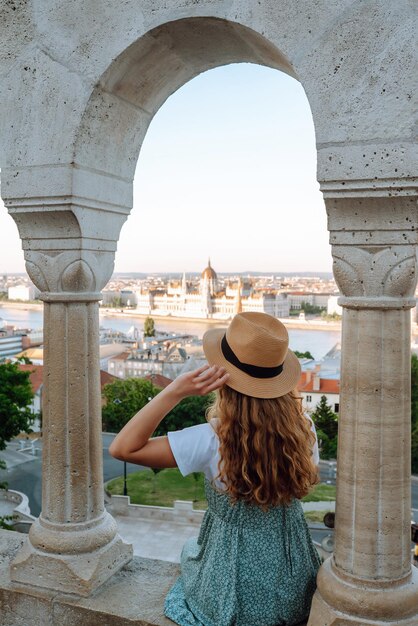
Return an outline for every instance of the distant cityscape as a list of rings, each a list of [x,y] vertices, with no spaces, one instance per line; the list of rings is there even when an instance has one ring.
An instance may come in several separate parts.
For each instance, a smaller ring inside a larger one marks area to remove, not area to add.
[[[117,378],[148,378],[160,387],[164,387],[179,374],[201,366],[205,361],[200,333],[195,333],[196,328],[215,323],[226,326],[236,312],[257,311],[267,313],[283,320],[289,328],[298,328],[306,339],[313,334],[321,335],[322,357],[316,358],[306,350],[299,355],[302,371],[299,388],[307,410],[313,410],[323,394],[337,414],[339,410],[339,386],[341,349],[339,339],[341,309],[338,304],[339,292],[333,276],[327,273],[274,273],[244,272],[235,274],[216,272],[209,258],[207,265],[201,272],[177,274],[169,273],[142,274],[138,273],[115,273],[103,291],[100,312],[100,363],[102,384]],[[26,274],[5,274],[0,277],[0,359],[27,359],[31,365],[21,364],[22,368],[29,367],[35,395],[34,406],[35,413],[40,408],[42,389],[43,349],[42,303],[37,300],[39,293]],[[148,317],[155,319],[155,334],[146,337],[142,323]],[[412,331],[417,333],[417,308],[412,311]],[[16,310],[20,311],[19,324],[6,319],[16,314]],[[412,336],[411,349],[418,352],[418,345]]]
[[[139,314],[148,315],[227,320],[240,311],[257,311],[267,313],[278,318],[285,318],[302,310],[307,314],[319,314],[324,311],[327,315],[341,315],[341,310],[337,303],[338,290],[331,274],[262,274],[258,272],[233,274],[228,273],[222,274],[215,270],[209,258],[207,266],[202,272],[179,275],[167,274],[115,274],[103,291],[102,307],[127,308]],[[35,301],[39,294],[26,275],[3,275],[0,280],[0,296],[7,300]]]

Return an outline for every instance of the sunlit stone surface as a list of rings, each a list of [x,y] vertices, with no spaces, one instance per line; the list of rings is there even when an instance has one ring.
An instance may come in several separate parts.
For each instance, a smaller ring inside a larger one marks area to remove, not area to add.
[[[10,579],[0,592],[3,601],[15,587],[14,610],[1,613],[1,626],[21,626],[24,602],[39,596],[38,608],[44,606],[43,594],[66,592],[76,597],[94,595],[121,567],[125,581],[134,576],[129,568],[130,550],[118,537],[112,519],[104,510],[101,472],[100,407],[98,380],[97,299],[111,274],[119,232],[132,207],[132,180],[139,151],[151,118],[170,94],[204,70],[231,62],[258,62],[292,75],[302,83],[311,107],[316,132],[319,181],[326,201],[335,272],[344,305],[341,405],[335,559],[322,568],[308,626],[396,625],[411,626],[418,620],[418,587],[409,562],[409,351],[409,309],[415,303],[417,218],[416,185],[418,155],[414,135],[417,83],[415,50],[417,13],[413,2],[329,0],[302,3],[291,0],[152,0],[85,2],[81,0],[9,0],[0,9],[0,69],[2,101],[0,112],[1,194],[20,231],[28,272],[45,300],[46,372],[43,510],[27,541],[11,562]],[[153,601],[142,585],[137,589],[144,608]],[[33,626],[47,623],[38,610],[30,613]],[[106,625],[106,610],[99,622]]]

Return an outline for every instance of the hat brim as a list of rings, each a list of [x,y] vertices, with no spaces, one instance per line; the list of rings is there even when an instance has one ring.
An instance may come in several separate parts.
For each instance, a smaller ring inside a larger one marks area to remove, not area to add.
[[[271,378],[256,378],[244,372],[237,367],[227,361],[222,352],[221,343],[223,337],[225,333],[225,329],[210,329],[203,335],[203,349],[206,357],[210,365],[218,365],[225,368],[229,375],[227,386],[246,395],[259,398],[273,398],[282,396],[296,388],[298,382],[301,374],[301,368],[299,360],[293,352],[288,349],[281,373]]]

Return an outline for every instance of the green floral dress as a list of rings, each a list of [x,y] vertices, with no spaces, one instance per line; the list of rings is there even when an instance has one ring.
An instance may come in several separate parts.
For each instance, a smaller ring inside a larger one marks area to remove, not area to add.
[[[258,507],[241,502],[231,506],[228,496],[215,489],[206,478],[205,487],[208,503],[208,509],[204,517],[198,538],[190,539],[184,546],[181,558],[181,575],[167,595],[165,603],[165,615],[180,626],[294,626],[308,617],[313,593],[316,587],[316,577],[320,564],[320,559],[311,539],[299,500],[294,499],[290,505],[273,507],[267,513]]]

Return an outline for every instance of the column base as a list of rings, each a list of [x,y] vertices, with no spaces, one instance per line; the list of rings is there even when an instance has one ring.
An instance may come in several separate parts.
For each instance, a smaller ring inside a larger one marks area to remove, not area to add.
[[[307,626],[417,626],[417,615],[407,618],[388,621],[383,619],[375,619],[371,620],[347,615],[342,613],[331,607],[318,595],[315,595],[312,603],[311,614]]]
[[[94,551],[77,554],[55,554],[44,552],[32,546],[29,539],[19,552],[10,567],[10,578],[13,583],[25,586],[36,587],[87,597],[133,558],[133,546],[124,543],[119,535],[116,535],[110,543]]]
[[[395,580],[392,586],[382,582],[381,588],[376,580],[371,587],[360,581],[346,580],[339,576],[336,568],[332,566],[332,556],[322,566],[318,575],[318,588],[313,599],[308,626],[416,626],[418,622],[418,569],[412,568],[410,579],[403,584],[397,585]]]

